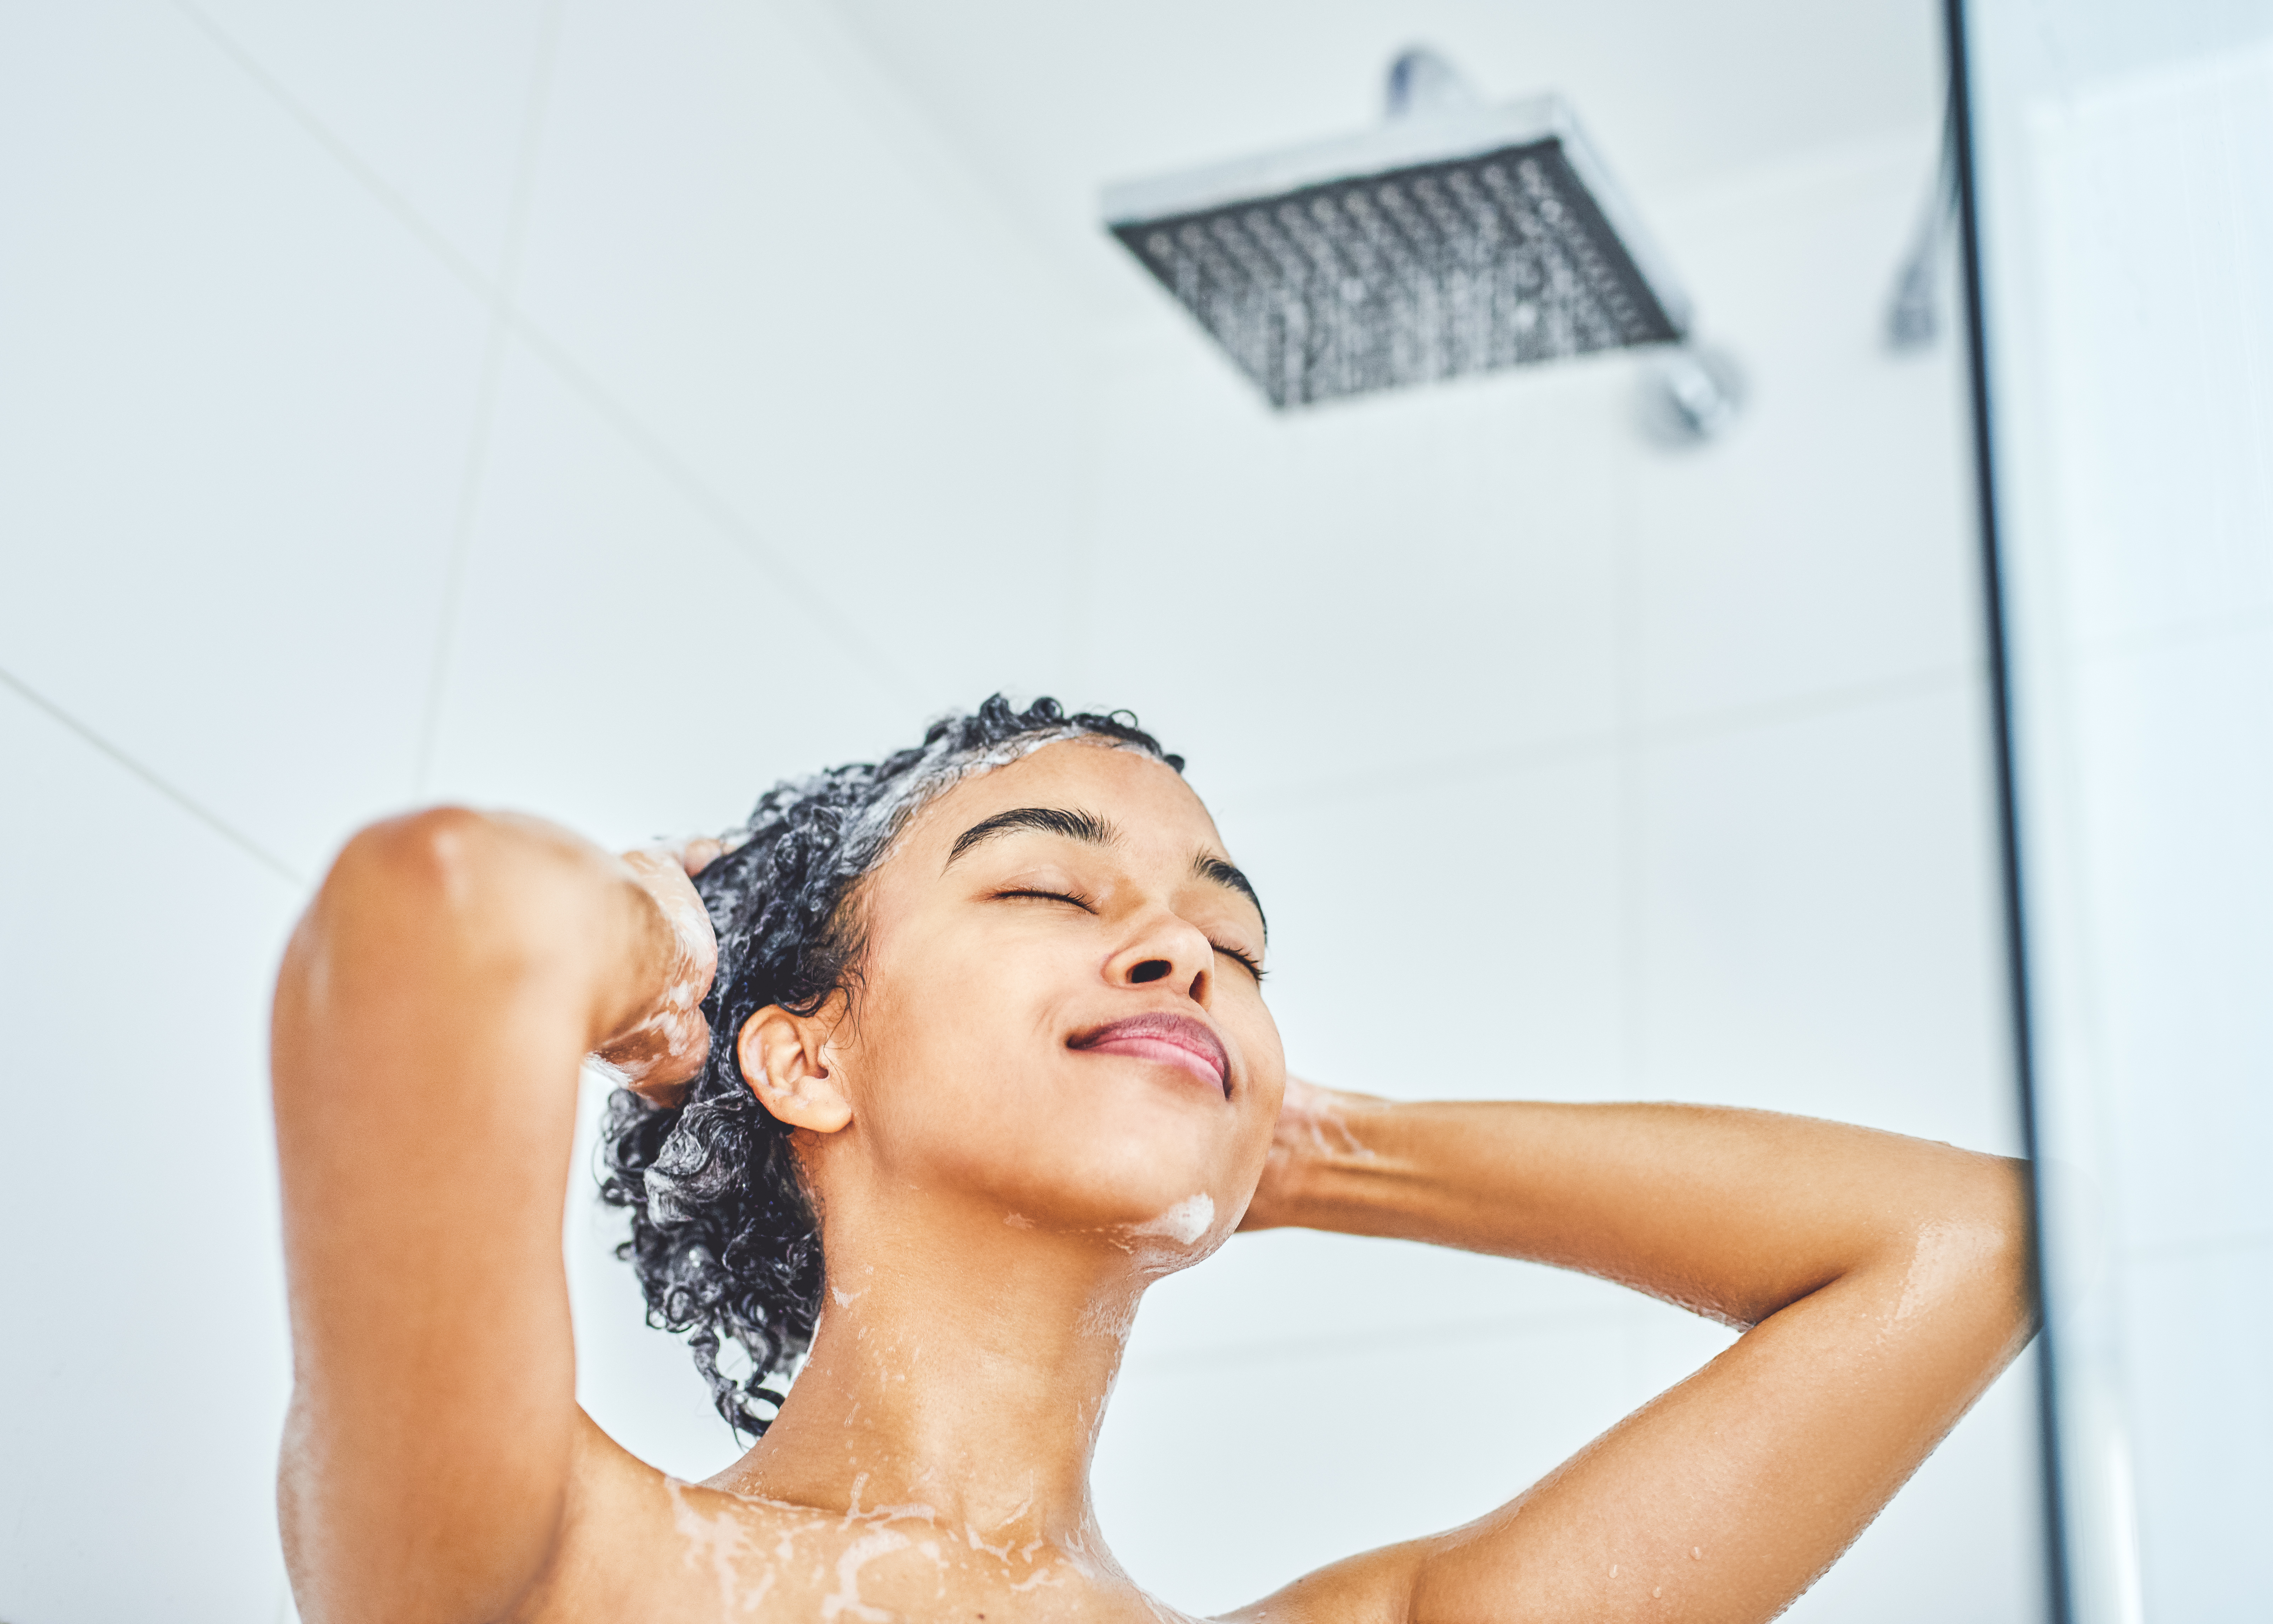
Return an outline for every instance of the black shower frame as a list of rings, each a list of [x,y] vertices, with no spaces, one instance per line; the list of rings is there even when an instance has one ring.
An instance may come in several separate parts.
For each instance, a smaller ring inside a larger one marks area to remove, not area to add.
[[[2011,635],[1998,500],[1973,88],[1965,0],[1944,0],[1943,19],[1948,80],[1949,126],[1954,150],[1978,538],[1989,685],[2012,1059],[2026,1154],[2037,1165],[2040,1148],[2023,848],[2020,830]],[[2052,1624],[2073,1624],[2074,1612],[2063,1492],[2058,1404],[2059,1356],[2047,1313],[2037,1346],[2039,1437],[2047,1599]],[[2045,1282],[2044,1189],[2039,1182],[2032,1191],[2032,1263],[2040,1292]]]

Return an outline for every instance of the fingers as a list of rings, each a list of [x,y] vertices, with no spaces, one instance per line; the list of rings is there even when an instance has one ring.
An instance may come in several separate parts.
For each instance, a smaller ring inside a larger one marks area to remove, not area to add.
[[[699,1011],[668,1005],[659,1007],[638,1026],[597,1050],[594,1057],[614,1069],[616,1080],[658,1104],[674,1104],[683,1098],[687,1086],[701,1071],[709,1054],[712,1036]]]
[[[698,842],[684,841],[626,852],[621,861],[654,906],[669,932],[668,961],[649,967],[647,974],[659,975],[637,1020],[604,1044],[597,1055],[623,1071],[626,1086],[661,1102],[701,1070],[710,1038],[701,1008],[716,972],[716,941],[705,906],[691,883],[690,874],[716,855],[719,842],[701,842],[713,848],[707,853],[694,849]]]
[[[715,959],[715,940],[705,906],[690,882],[691,874],[680,854],[679,845],[641,848],[624,853],[621,861],[664,914],[692,958],[708,964]]]
[[[724,853],[724,848],[721,840],[707,837],[693,837],[678,843],[677,855],[686,873],[691,877],[697,875]]]
[[[690,878],[702,872],[711,862],[739,849],[749,838],[746,831],[734,831],[723,837],[691,836],[660,841],[641,850],[661,855],[676,863]]]
[[[668,1108],[683,1104],[691,1086],[692,1077],[672,1079],[652,1072],[640,1073],[608,1057],[608,1054],[596,1050],[584,1058],[582,1071],[598,1082],[604,1090],[626,1089],[645,1098],[649,1103]]]
[[[689,877],[698,875],[726,850],[722,841],[709,837],[693,836],[661,841],[624,854],[627,860],[638,853],[669,861]]]
[[[670,927],[678,951],[664,982],[641,1018],[596,1051],[596,1059],[612,1067],[621,1084],[658,1103],[671,1104],[682,1097],[688,1081],[701,1071],[711,1038],[700,1008],[716,970],[716,942],[706,907],[689,881],[718,858],[738,848],[749,837],[738,830],[723,838],[697,836],[660,842],[623,853],[622,861]]]
[[[1281,1118],[1300,1120],[1315,1114],[1324,1103],[1325,1090],[1290,1072],[1286,1076],[1281,1108]]]

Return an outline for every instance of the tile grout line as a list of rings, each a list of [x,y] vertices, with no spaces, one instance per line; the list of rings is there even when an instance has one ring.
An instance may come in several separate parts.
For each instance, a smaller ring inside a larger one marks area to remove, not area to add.
[[[848,614],[796,571],[754,525],[665,447],[661,438],[572,357],[563,346],[516,307],[506,304],[504,316],[513,335],[521,338],[558,378],[595,409],[612,428],[753,563],[817,612],[826,631],[852,655],[872,663],[885,677],[908,687],[910,676],[859,634]],[[244,49],[190,0],[173,0],[174,5],[241,71],[277,105],[484,306],[498,310],[500,291],[394,189]]]
[[[470,549],[470,536],[484,478],[506,328],[505,320],[493,315],[485,342],[469,438],[454,504],[449,546],[410,778],[410,799],[415,802],[424,801],[432,776],[445,696],[450,675]]]
[[[487,278],[410,206],[407,199],[326,127],[254,57],[190,0],[174,0],[175,7],[311,139],[458,280],[485,304],[494,300],[495,293]]]
[[[626,442],[739,552],[819,614],[829,635],[893,681],[907,684],[910,677],[896,662],[867,641],[832,600],[784,559],[752,523],[670,449],[662,438],[583,367],[561,344],[517,310],[507,311],[514,333],[550,368],[557,379],[582,398]]]
[[[0,683],[105,757],[131,773],[274,874],[304,892],[311,889],[311,881],[225,820],[131,756],[4,668],[0,668]]]
[[[1644,952],[1647,936],[1644,756],[1649,746],[1641,715],[1644,623],[1641,606],[1642,543],[1633,493],[1639,458],[1632,435],[1617,440],[1613,450],[1614,528],[1614,632],[1617,751],[1615,784],[1617,1026],[1616,1055],[1621,1090],[1629,1097],[1639,1096],[1647,1067],[1646,1015],[1647,984]]]
[[[1064,642],[1060,698],[1069,698],[1081,709],[1092,709],[1089,676],[1095,642],[1094,583],[1098,575],[1096,554],[1104,490],[1105,393],[1111,369],[1091,349],[1084,348],[1075,363],[1081,378],[1079,399],[1084,420],[1081,434],[1077,492],[1069,527],[1072,552],[1067,591],[1068,623]]]
[[[2273,1231],[2259,1229],[2189,1238],[2183,1237],[2131,1244],[2121,1248],[2127,1264],[2191,1260],[2237,1252],[2273,1251]]]
[[[1387,771],[1372,770],[1328,779],[1270,786],[1242,796],[1221,798],[1227,809],[1245,809],[1341,795],[1357,795],[1412,786],[1421,782],[1444,786],[1497,772],[1521,773],[1617,755],[1630,740],[1638,751],[1731,737],[1782,726],[1823,719],[1948,691],[1980,676],[1984,667],[1977,658],[1899,677],[1845,685],[1797,697],[1754,703],[1702,716],[1622,728],[1617,726],[1534,742],[1513,744],[1465,758],[1426,760]]]
[[[448,560],[412,778],[412,799],[424,800],[431,780],[469,567],[474,532],[485,483],[506,342],[512,331],[511,312],[531,201],[563,12],[563,0],[546,0],[540,18],[538,40],[521,135],[498,283],[490,294],[491,315],[476,401],[475,415],[454,517]]]
[[[2243,226],[2250,194],[2235,170],[2246,161],[2240,156],[2247,139],[2235,130],[2242,96],[2236,91],[2234,79],[2229,78],[2217,103],[2220,144],[2225,169],[2224,190],[2229,205],[2225,248],[2237,262],[2247,264],[2250,257]],[[2249,351],[2258,347],[2247,340],[2241,367],[2250,422],[2273,430],[2273,401],[2268,400],[2268,385],[2273,368],[2252,365]],[[2268,448],[2266,433],[2248,435],[2248,443],[2257,447],[2251,456],[2254,486],[2268,518],[2273,520],[2273,448]],[[2273,354],[2262,358],[2273,362]]]
[[[1056,307],[1048,319],[1061,325],[1062,335],[1071,339],[1089,331],[1086,302],[1059,265],[1060,253],[1042,238],[962,146],[948,138],[932,110],[878,56],[873,47],[822,0],[776,0],[773,11],[817,58],[821,76],[870,126],[891,155],[891,162],[923,191],[945,196],[950,213],[982,215],[989,232],[1012,246],[1017,277]]]
[[[2189,651],[2220,642],[2254,637],[2273,629],[2273,603],[2219,614],[2190,616],[2156,627],[2080,637],[2070,642],[2069,649],[2076,662],[2113,662],[2175,651]]]

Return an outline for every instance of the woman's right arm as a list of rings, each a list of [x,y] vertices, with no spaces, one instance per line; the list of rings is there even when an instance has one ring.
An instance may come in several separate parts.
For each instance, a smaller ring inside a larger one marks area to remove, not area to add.
[[[356,836],[339,858],[288,946],[274,1006],[272,1056],[296,1382],[280,1465],[280,1509],[288,1560],[304,1615],[313,1620],[475,1620],[501,1616],[544,1569],[559,1528],[577,1414],[560,1225],[581,1057],[613,1040],[656,1081],[693,1072],[708,1041],[693,1005],[708,984],[707,925],[677,916],[694,898],[683,877],[642,873],[564,831],[532,820],[441,809],[379,823]]]

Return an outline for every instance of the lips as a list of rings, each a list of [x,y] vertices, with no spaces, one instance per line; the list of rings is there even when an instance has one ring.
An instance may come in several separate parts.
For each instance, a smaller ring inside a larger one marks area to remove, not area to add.
[[[1135,1015],[1093,1029],[1069,1041],[1069,1047],[1080,1051],[1114,1054],[1178,1067],[1224,1094],[1228,1094],[1228,1056],[1222,1042],[1204,1023],[1189,1017],[1164,1012]]]

